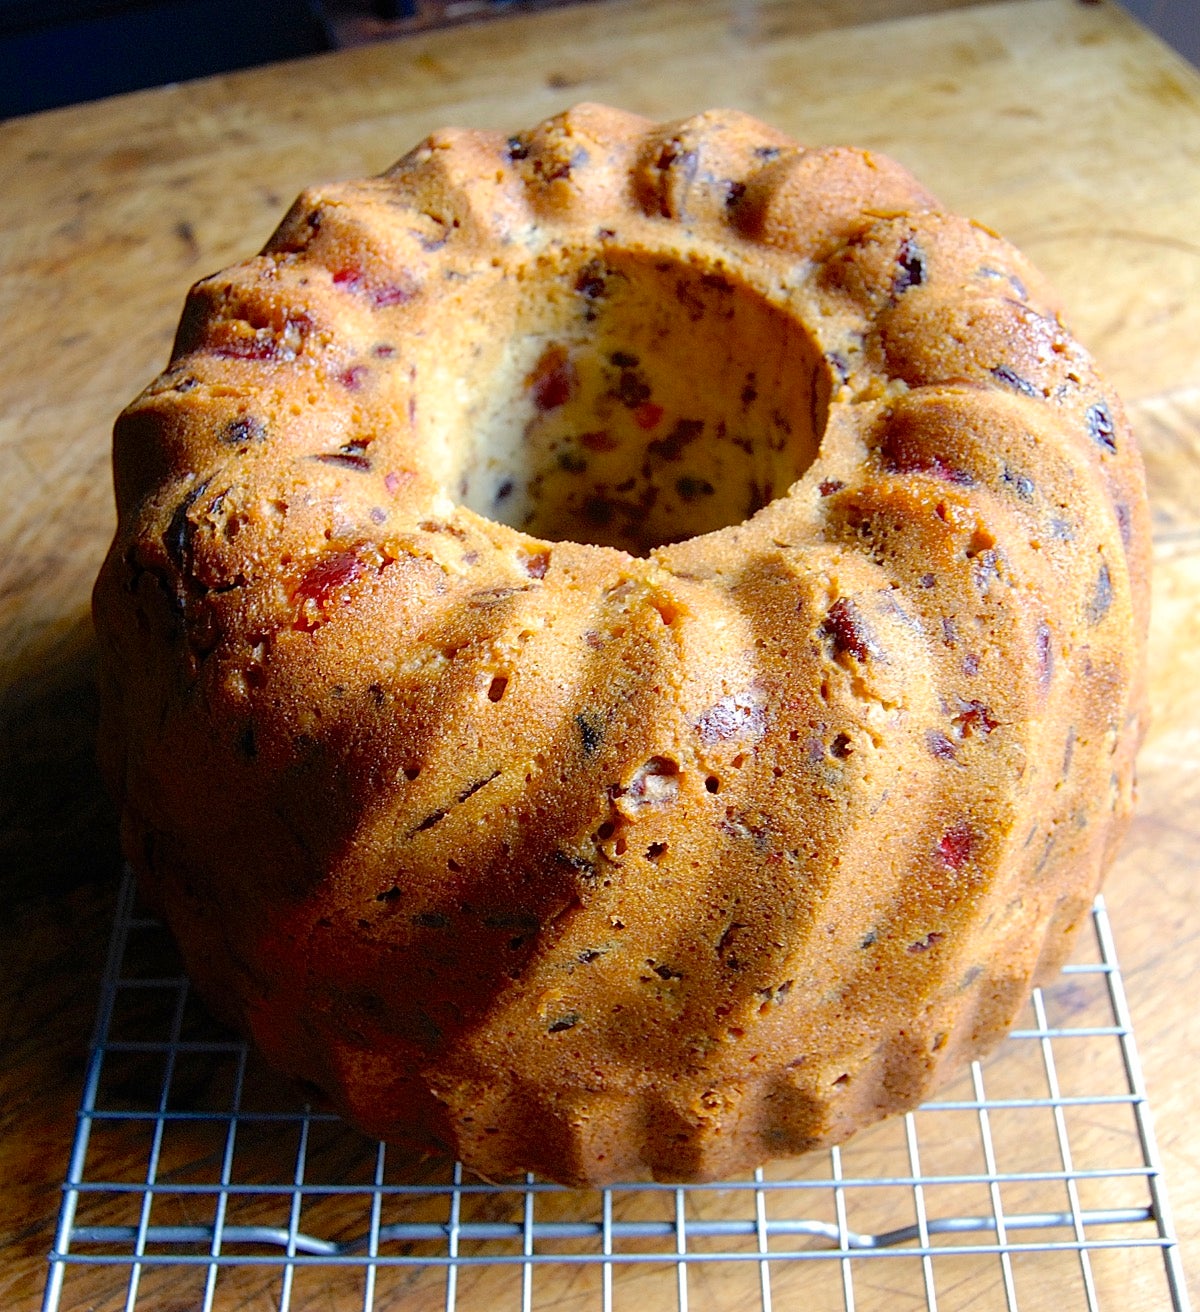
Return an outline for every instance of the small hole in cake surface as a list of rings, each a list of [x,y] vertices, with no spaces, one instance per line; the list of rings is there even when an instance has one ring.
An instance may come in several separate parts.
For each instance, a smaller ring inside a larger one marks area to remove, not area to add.
[[[477,513],[546,540],[585,542],[643,555],[654,548],[742,522],[789,489],[817,456],[832,387],[829,365],[802,323],[724,268],[627,252],[590,253],[554,251],[520,278],[508,277],[489,284],[490,302],[477,330],[430,362],[420,411],[453,440],[442,439],[441,486]],[[455,332],[473,315],[464,299]]]

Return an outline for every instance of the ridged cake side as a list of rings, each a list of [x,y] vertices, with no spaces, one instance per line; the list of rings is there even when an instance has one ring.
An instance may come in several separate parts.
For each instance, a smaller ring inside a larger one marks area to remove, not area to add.
[[[95,590],[104,697],[103,760],[122,807],[124,844],[205,996],[282,1070],[310,1083],[371,1134],[446,1147],[489,1178],[531,1169],[570,1182],[714,1178],[827,1143],[908,1106],[1006,1032],[1034,981],[1059,965],[1127,823],[1141,722],[1148,530],[1140,461],[1118,401],[1062,324],[1052,295],[1018,252],[984,228],[944,212],[898,165],[861,151],[803,148],[744,115],[721,111],[667,126],[583,105],[517,138],[458,131],[434,135],[381,177],[304,194],[258,258],[199,283],[188,299],[170,367],[117,421],[114,461],[120,528]]]

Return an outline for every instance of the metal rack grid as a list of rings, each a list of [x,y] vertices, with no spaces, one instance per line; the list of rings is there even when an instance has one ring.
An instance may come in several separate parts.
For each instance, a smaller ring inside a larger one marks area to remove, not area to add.
[[[816,1309],[925,1308],[1188,1309],[1188,1300],[1110,925],[1101,898],[1093,909],[1093,933],[1053,987],[1035,992],[1023,1021],[1000,1050],[916,1112],[861,1133],[844,1147],[714,1186],[629,1185],[598,1191],[572,1190],[527,1178],[524,1185],[490,1185],[464,1175],[460,1164],[402,1158],[299,1100],[193,1001],[162,926],[137,914],[132,879],[122,885],[42,1310],[162,1308],[394,1309],[613,1308]]]

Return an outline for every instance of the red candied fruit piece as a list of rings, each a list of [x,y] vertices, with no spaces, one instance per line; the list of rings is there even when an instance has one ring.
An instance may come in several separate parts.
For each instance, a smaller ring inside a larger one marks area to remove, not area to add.
[[[550,554],[547,550],[529,555],[521,554],[521,563],[527,575],[532,578],[540,579],[544,577],[550,565]]]
[[[959,486],[972,486],[977,482],[971,473],[950,464],[939,455],[925,449],[902,434],[889,431],[880,447],[880,454],[886,467],[891,473],[925,473]]]
[[[294,591],[294,600],[298,602],[300,611],[295,626],[307,632],[313,631],[328,618],[333,606],[338,602],[344,605],[350,601],[349,589],[366,571],[366,565],[354,549],[335,551],[321,557],[307,570]]]
[[[350,265],[335,269],[331,275],[332,283],[352,293],[366,295],[375,307],[384,308],[405,303],[415,297],[419,288],[414,279],[402,272],[396,280],[384,283],[374,282],[360,266]]]
[[[636,424],[644,430],[651,430],[661,422],[664,412],[664,407],[655,403],[647,401],[636,406],[633,411],[633,417]]]
[[[543,411],[559,408],[572,398],[577,380],[575,369],[568,357],[566,349],[560,345],[551,345],[544,350],[526,381],[526,385],[531,391],[535,405]]]
[[[387,491],[393,496],[398,494],[406,485],[414,480],[416,476],[412,470],[401,470],[385,472],[384,483]]]
[[[373,303],[376,307],[383,308],[403,304],[411,300],[416,296],[418,288],[414,281],[407,279],[380,285],[371,289],[370,295]]]
[[[227,358],[254,360],[273,360],[281,353],[277,342],[272,336],[256,336],[250,337],[229,337],[222,341],[215,343],[212,348],[214,354]]]
[[[937,852],[944,864],[952,871],[959,871],[972,855],[978,837],[967,821],[959,821],[944,834],[937,844]]]
[[[965,737],[976,733],[986,736],[998,727],[998,722],[988,706],[977,700],[967,700],[959,698],[958,703],[959,710],[952,718],[952,722],[958,731],[960,737]]]
[[[849,654],[864,663],[870,658],[882,658],[883,652],[858,608],[850,598],[840,597],[830,609],[821,627],[821,633],[832,641],[834,655]]]

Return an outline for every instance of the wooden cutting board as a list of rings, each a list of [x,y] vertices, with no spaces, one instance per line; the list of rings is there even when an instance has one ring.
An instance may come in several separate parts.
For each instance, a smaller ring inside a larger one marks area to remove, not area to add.
[[[0,124],[0,585],[0,877],[9,910],[0,935],[0,1305],[33,1306],[39,1295],[66,1160],[117,865],[111,815],[90,764],[94,711],[88,592],[112,528],[107,441],[113,415],[164,364],[186,287],[198,277],[255,251],[305,183],[381,170],[430,129],[450,123],[512,130],[582,99],[603,100],[662,119],[720,104],[744,108],[809,143],[851,142],[894,154],[952,208],[975,215],[1017,242],[1060,287],[1076,328],[1123,392],[1144,447],[1154,509],[1156,570],[1151,666],[1154,725],[1141,759],[1141,809],[1108,891],[1177,1218],[1195,1283],[1200,1181],[1193,1130],[1200,1116],[1200,956],[1196,953],[1200,906],[1200,76],[1111,4],[1040,0],[985,5],[918,0],[737,3],[733,0],[612,0],[414,38]],[[1102,1307],[1157,1307],[1114,1272]],[[1053,1282],[1035,1286],[1030,1307],[1058,1308]],[[117,1305],[98,1279],[95,1306]],[[261,1290],[244,1307],[273,1306]]]

